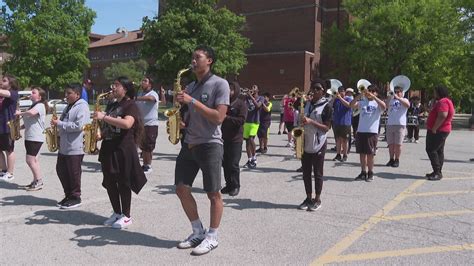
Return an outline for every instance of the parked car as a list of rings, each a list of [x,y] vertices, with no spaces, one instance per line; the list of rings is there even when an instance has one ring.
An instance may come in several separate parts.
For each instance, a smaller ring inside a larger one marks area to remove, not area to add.
[[[68,105],[66,101],[63,99],[52,99],[48,101],[48,105],[50,110],[49,111],[50,114],[51,112],[52,114],[54,105],[55,105],[57,114],[61,114],[67,106]]]
[[[27,91],[18,91],[19,97],[19,106],[21,111],[25,111],[30,108],[32,104],[31,97],[31,91],[29,90]]]

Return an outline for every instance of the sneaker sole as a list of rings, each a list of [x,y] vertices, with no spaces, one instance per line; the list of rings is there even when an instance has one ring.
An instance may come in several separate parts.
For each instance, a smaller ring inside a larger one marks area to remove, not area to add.
[[[213,246],[211,249],[203,253],[197,253],[193,250],[191,253],[191,255],[195,256],[199,256],[207,254],[211,251],[217,248],[219,246]]]
[[[311,209],[313,208],[308,208],[308,210],[306,211],[312,212],[316,211],[320,209],[321,209],[322,206],[320,204],[317,208]]]
[[[37,188],[26,188],[26,191],[38,191],[42,189],[44,187],[41,187]]]
[[[62,206],[61,204],[60,209],[71,209],[79,207],[83,204],[81,203],[78,204],[70,206]]]

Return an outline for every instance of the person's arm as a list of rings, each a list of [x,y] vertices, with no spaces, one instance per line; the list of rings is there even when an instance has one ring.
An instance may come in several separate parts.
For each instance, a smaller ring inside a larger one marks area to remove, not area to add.
[[[403,97],[399,97],[396,95],[394,95],[394,98],[399,100],[401,103],[401,104],[407,108],[411,107],[410,106],[410,104],[409,100]]]
[[[77,110],[75,113],[76,118],[75,121],[67,121],[69,122],[62,121],[58,119],[56,120],[52,120],[52,122],[55,121],[58,127],[62,129],[67,132],[78,132],[82,131],[84,125],[89,122],[90,112],[87,105],[87,107],[82,108],[82,110]]]
[[[387,110],[386,109],[386,105],[384,101],[380,99],[372,93],[370,92],[368,92],[366,93],[368,97],[372,97],[378,104],[380,109],[383,111]]]
[[[361,94],[360,94],[356,96],[355,96],[353,100],[351,101],[350,106],[352,109],[356,109],[359,108],[359,101],[361,97]]]
[[[24,117],[31,117],[35,116],[39,114],[38,110],[35,108],[33,108],[24,112],[22,112],[18,110],[16,114]]]
[[[265,112],[270,112],[271,110],[271,105],[272,105],[270,101],[269,100],[267,105],[266,106],[263,102],[262,107],[264,108]]]
[[[337,97],[345,107],[350,108],[351,106],[350,107],[350,102],[349,102],[344,98],[340,96],[342,95],[338,94]]]
[[[312,125],[321,130],[325,132],[329,131],[331,127],[332,109],[329,105],[329,104],[324,107],[322,115],[322,123],[320,123],[315,120],[305,117],[303,119],[303,124],[305,125],[307,124]]]
[[[11,92],[8,90],[0,89],[0,97],[5,97],[10,98],[11,96]]]
[[[151,95],[147,95],[139,96],[136,97],[136,101],[141,101],[156,102],[158,101],[157,97],[154,96],[153,93]],[[158,96],[157,94],[156,96]]]
[[[108,115],[107,116],[105,112],[97,112],[94,114],[94,118],[95,118],[118,128],[125,129],[131,129],[134,124],[135,120],[133,116],[127,115],[124,118],[120,117],[113,117]]]
[[[226,122],[230,123],[234,128],[238,128],[244,124],[247,116],[248,110],[248,109],[245,104],[240,104],[238,110],[238,115],[236,116],[229,116],[229,115],[225,117]]]
[[[223,120],[225,119],[228,106],[223,104],[217,105],[216,110],[208,107],[199,101],[193,98],[188,94],[182,91],[176,95],[178,101],[182,103],[189,104],[193,105],[195,110],[205,117],[210,122],[217,125],[222,124]]]

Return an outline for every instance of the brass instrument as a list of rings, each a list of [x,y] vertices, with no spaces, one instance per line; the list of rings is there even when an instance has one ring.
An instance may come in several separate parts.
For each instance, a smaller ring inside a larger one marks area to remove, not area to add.
[[[192,69],[192,67],[182,69],[178,72],[174,83],[173,90],[173,108],[165,110],[164,114],[168,119],[166,124],[167,128],[167,132],[169,136],[169,140],[174,146],[178,143],[182,136],[180,130],[181,118],[182,120],[180,111],[181,105],[177,100],[177,94],[182,91],[181,80],[181,76],[186,72]]]
[[[288,94],[281,94],[279,95],[274,95],[271,97],[275,100],[282,100],[282,99],[286,97],[284,96]]]
[[[15,141],[20,139],[22,137],[20,132],[21,128],[20,122],[21,118],[19,115],[15,115],[15,117],[11,120],[8,121],[7,124],[10,130],[10,136],[11,140]],[[19,99],[17,102],[16,110],[19,110]]]
[[[83,138],[83,142],[84,146],[83,149],[85,153],[90,154],[96,154],[100,151],[97,147],[97,143],[100,138],[101,133],[100,128],[100,124],[98,119],[93,119],[92,122],[83,126],[83,131],[84,133]],[[96,99],[95,107],[94,112],[101,112],[100,104],[100,100],[106,97],[112,93],[112,91],[107,91],[109,92],[99,94]]]
[[[336,97],[339,93],[338,91],[339,87],[343,86],[342,82],[336,79],[330,79],[331,87],[325,92],[328,94]]]
[[[59,148],[59,134],[58,130],[57,125],[55,125],[45,129],[43,133],[45,134],[47,146],[49,151],[52,152],[56,152]],[[52,120],[54,120],[58,119],[56,108],[56,106],[57,102],[53,104],[52,113]]]
[[[364,79],[360,79],[357,83],[357,87],[360,93],[365,94],[366,89],[367,91],[368,86],[372,85],[371,84],[368,80]]]
[[[298,119],[299,123],[298,127],[294,128],[291,132],[292,135],[295,140],[295,147],[296,157],[297,159],[301,159],[303,155],[304,151],[304,126],[302,125],[304,117],[304,107],[305,99],[303,93],[299,91],[299,88],[297,92],[300,98],[300,102]]]
[[[397,86],[402,88],[404,94],[409,90],[411,83],[408,77],[407,77],[403,75],[400,75],[395,77],[390,81],[389,88],[389,95],[391,96],[394,94],[394,90]]]
[[[245,95],[254,95],[255,93],[255,89],[253,86],[251,89],[245,88],[241,88],[240,94]]]

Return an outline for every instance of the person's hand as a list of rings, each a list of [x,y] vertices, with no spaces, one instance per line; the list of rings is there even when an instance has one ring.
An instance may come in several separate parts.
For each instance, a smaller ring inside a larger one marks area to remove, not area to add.
[[[22,112],[20,110],[16,110],[15,115],[17,116],[21,115]]]
[[[182,129],[186,128],[186,124],[182,121],[180,121],[180,123],[179,128]]]
[[[57,126],[59,122],[59,119],[55,118],[57,119],[51,119],[50,125],[53,126]]]
[[[103,120],[106,115],[106,113],[104,112],[96,111],[95,113],[94,111],[93,118],[93,119],[102,120]]]
[[[431,130],[433,134],[436,134],[437,133],[437,129],[433,129]]]
[[[302,125],[306,125],[311,123],[312,119],[305,117],[303,117],[302,121]]]
[[[176,98],[179,103],[183,103],[188,104],[192,101],[193,98],[190,95],[183,91],[182,91],[177,94],[176,93]]]
[[[365,95],[367,98],[371,98],[371,99],[375,98],[375,95],[371,92],[370,92],[367,90],[365,90]]]

